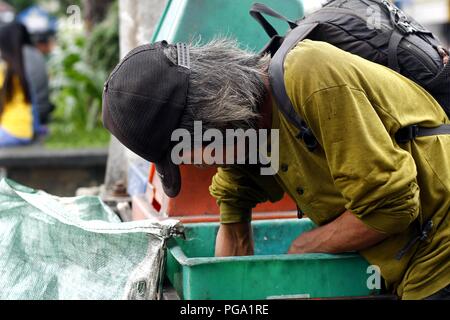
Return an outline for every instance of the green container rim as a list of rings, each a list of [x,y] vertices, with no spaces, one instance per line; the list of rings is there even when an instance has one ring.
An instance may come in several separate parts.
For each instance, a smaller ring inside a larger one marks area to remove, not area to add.
[[[170,241],[168,245],[168,249],[173,257],[180,265],[189,267],[207,264],[212,264],[228,262],[234,262],[238,261],[240,262],[257,261],[259,262],[272,261],[276,259],[280,261],[288,261],[311,260],[312,257],[315,260],[332,260],[355,259],[361,259],[360,255],[356,253],[330,254],[321,253],[303,254],[296,254],[291,255],[287,254],[279,255],[264,255],[233,257],[199,257],[191,258],[186,256],[181,247],[174,241]],[[281,224],[293,219],[280,219],[278,220],[256,221],[251,224],[253,225],[268,225]],[[220,223],[199,223],[195,224],[185,224],[185,228],[194,227],[198,228],[207,227],[219,227]],[[305,222],[311,220],[305,219]]]

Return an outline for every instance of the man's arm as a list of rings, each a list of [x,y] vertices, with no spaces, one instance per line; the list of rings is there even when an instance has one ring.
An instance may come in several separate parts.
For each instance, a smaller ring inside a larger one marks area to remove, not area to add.
[[[217,236],[216,245],[216,257],[244,256],[249,256],[254,254],[253,236],[251,224],[250,222],[243,222],[245,223],[223,224],[221,225]]]
[[[387,238],[387,234],[381,233],[372,229],[365,224],[351,212],[347,211],[334,221],[324,226],[303,234],[293,242],[289,250],[288,254],[323,253],[338,253],[363,250],[377,244]]]
[[[216,256],[220,257],[229,256],[238,256],[253,255],[253,241],[251,225],[251,219],[252,209],[259,203],[268,201],[275,202],[282,199],[284,192],[272,176],[259,176],[259,167],[241,166],[243,167],[235,167],[219,168],[217,173],[213,179],[210,189],[211,195],[216,199],[220,208],[221,218],[221,225],[216,242]]]

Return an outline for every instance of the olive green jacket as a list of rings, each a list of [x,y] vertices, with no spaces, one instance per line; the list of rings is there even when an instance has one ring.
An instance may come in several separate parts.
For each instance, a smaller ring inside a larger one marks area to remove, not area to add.
[[[210,190],[220,206],[222,223],[248,222],[251,218],[251,209],[261,202],[280,200],[286,191],[306,215],[319,225],[329,223],[349,209],[367,225],[375,230],[389,235],[388,239],[369,249],[360,252],[371,264],[379,266],[388,288],[404,299],[423,299],[450,284],[450,136],[421,137],[412,142],[400,145],[395,141],[394,135],[400,128],[415,124],[425,127],[434,127],[450,122],[437,102],[422,88],[394,71],[345,52],[325,43],[306,40],[300,43],[287,57],[285,63],[285,82],[288,95],[297,111],[312,130],[321,147],[311,153],[297,137],[298,129],[285,119],[275,107],[273,114],[273,129],[280,129],[280,170],[276,176],[261,176],[256,168],[249,166],[238,166],[219,169],[213,180]],[[423,223],[431,218],[435,224],[427,241],[417,243],[401,260],[395,259],[396,254],[418,233]]]

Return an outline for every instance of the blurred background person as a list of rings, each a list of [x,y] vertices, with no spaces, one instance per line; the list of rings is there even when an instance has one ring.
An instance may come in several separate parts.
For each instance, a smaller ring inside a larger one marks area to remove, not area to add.
[[[3,2],[5,1],[0,1],[0,25],[1,25],[13,22],[15,18],[15,10],[12,6],[7,3]]]
[[[56,30],[56,22],[54,18],[50,16],[47,12],[38,6],[33,6],[19,13],[17,20],[25,26],[30,35],[31,43],[24,46],[23,53],[25,64],[25,70],[33,95],[33,101],[37,110],[37,115],[41,124],[46,125],[50,120],[50,116],[55,107],[50,103],[49,82],[49,78],[47,68],[47,58],[51,53],[54,47]],[[42,126],[39,133],[45,133]]]
[[[27,80],[23,55],[23,47],[30,44],[30,40],[27,32],[24,26],[16,22],[0,26],[0,54],[1,58],[0,67],[0,82],[1,86],[0,97],[0,147],[7,147],[28,144],[32,142],[35,133],[35,129],[39,127],[38,120],[33,115],[33,109],[31,91],[29,83]]]

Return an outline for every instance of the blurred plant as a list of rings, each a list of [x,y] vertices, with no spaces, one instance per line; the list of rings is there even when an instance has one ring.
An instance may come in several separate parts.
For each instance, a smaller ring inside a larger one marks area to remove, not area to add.
[[[58,45],[49,62],[52,92],[51,99],[56,107],[53,117],[53,122],[50,126],[50,135],[47,145],[60,147],[65,145],[70,146],[80,146],[105,145],[109,140],[109,136],[102,126],[101,119],[101,109],[103,86],[106,78],[112,66],[118,62],[118,7],[112,7],[107,19],[96,27],[87,38],[85,29],[81,26],[75,27],[69,24],[60,23],[57,39]]]
[[[34,2],[36,2],[42,7],[53,15],[55,15],[59,17],[64,17],[68,15],[67,9],[72,6],[77,6],[81,8],[82,4],[81,0],[38,0]]]
[[[103,21],[110,10],[111,4],[117,1],[113,0],[83,0],[83,9],[85,22],[87,27],[90,32],[94,26]]]
[[[7,0],[4,2],[6,2],[13,6],[16,10],[16,12],[19,12],[37,3],[37,1],[29,0]]]
[[[118,2],[116,0],[110,7],[105,20],[96,26],[91,33],[87,42],[87,48],[89,63],[94,66],[109,73],[112,70],[119,60],[120,56],[119,49],[119,14],[118,16],[119,8]]]
[[[84,55],[86,40],[83,33],[77,34],[73,32],[68,33],[64,30],[58,34],[59,47],[58,47],[50,60],[50,68],[52,88],[52,100],[59,111],[64,111],[63,114],[56,114],[56,116],[63,116],[63,120],[69,120],[71,125],[88,130],[92,130],[97,125],[98,111],[100,107],[103,80],[107,75],[101,70],[93,70],[87,63]]]

